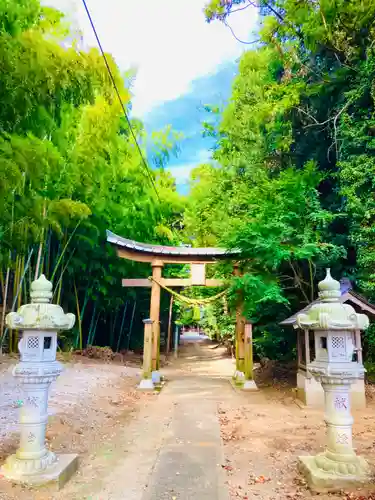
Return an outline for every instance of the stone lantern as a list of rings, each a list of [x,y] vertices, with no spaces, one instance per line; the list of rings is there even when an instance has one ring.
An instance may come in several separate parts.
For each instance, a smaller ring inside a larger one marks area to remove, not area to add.
[[[370,480],[370,469],[365,459],[355,454],[352,442],[352,430],[353,420],[350,410],[350,384],[363,375],[365,370],[362,364],[353,360],[354,348],[353,338],[355,330],[362,330],[368,327],[369,321],[366,315],[356,313],[352,306],[339,302],[340,292],[340,283],[332,278],[328,268],[326,278],[319,283],[319,295],[320,301],[313,305],[306,313],[297,315],[297,323],[300,328],[313,330],[315,339],[315,360],[306,367],[317,380],[321,382],[325,397],[325,420],[327,427],[327,446],[325,451],[315,456],[300,457],[300,468],[307,478],[310,487],[316,491],[330,491],[365,483]]]
[[[57,331],[72,329],[75,321],[75,314],[65,314],[60,306],[50,303],[52,296],[52,285],[42,274],[39,279],[31,283],[31,303],[20,307],[19,311],[9,313],[6,318],[6,323],[9,328],[23,330],[23,335],[18,345],[20,353],[20,362],[13,368],[13,375],[21,385],[24,394],[20,414],[20,444],[15,454],[9,457],[1,469],[1,473],[10,480],[31,485],[39,485],[47,483],[57,483],[60,487],[77,468],[77,455],[63,455],[57,456],[45,447],[46,428],[48,417],[48,393],[51,383],[56,380],[62,371],[62,365],[56,360],[57,340]]]

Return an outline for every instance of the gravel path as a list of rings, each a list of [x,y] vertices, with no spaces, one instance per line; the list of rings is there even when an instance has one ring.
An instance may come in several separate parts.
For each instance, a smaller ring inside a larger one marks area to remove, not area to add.
[[[103,387],[116,381],[120,376],[127,377],[135,377],[140,373],[138,368],[120,366],[111,364],[84,364],[78,363],[65,365],[64,370],[56,382],[51,385],[48,412],[50,416],[60,413],[64,413],[82,402],[82,397],[90,397],[93,390],[99,387]],[[4,440],[13,433],[18,431],[18,408],[22,401],[23,395],[21,387],[17,384],[16,380],[12,375],[12,369],[15,363],[6,360],[0,367],[0,440]]]

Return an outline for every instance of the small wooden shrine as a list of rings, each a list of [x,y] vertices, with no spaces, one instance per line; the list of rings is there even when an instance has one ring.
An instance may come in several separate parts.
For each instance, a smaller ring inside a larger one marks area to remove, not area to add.
[[[307,366],[315,357],[315,352],[314,333],[308,329],[303,330],[299,329],[297,323],[297,316],[307,312],[312,305],[321,300],[317,299],[296,313],[281,322],[280,325],[285,326],[291,326],[297,330],[297,358],[298,362],[297,381],[297,396],[306,406],[321,407],[324,405],[324,393],[320,383],[317,382],[308,370]],[[341,296],[339,302],[350,304],[358,313],[365,313],[371,318],[375,318],[375,307],[371,304],[363,297],[352,290],[352,286],[349,280],[345,278],[340,281]],[[352,385],[351,392],[351,403],[354,408],[362,408],[366,406],[364,378],[362,378]],[[361,333],[358,329],[353,335],[353,343],[355,347],[355,354],[357,362],[362,364],[362,348]]]

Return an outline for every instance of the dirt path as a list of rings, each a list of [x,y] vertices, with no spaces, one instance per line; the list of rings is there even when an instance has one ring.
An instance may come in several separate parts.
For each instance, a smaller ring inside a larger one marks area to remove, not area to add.
[[[311,493],[297,470],[298,457],[304,455],[314,455],[324,449],[326,441],[323,410],[301,409],[295,402],[294,396],[291,390],[278,390],[274,387],[263,388],[257,393],[242,393],[240,398],[223,401],[219,408],[228,482],[231,493],[231,500],[255,498],[261,500],[311,499],[322,500],[336,500],[340,499],[367,500],[369,494],[375,492],[375,487],[368,489],[364,488],[354,492],[343,492],[339,494],[319,495]],[[375,443],[374,439],[375,417],[373,401],[368,401],[368,409],[354,412],[354,441],[357,453],[362,455],[370,462],[374,462]]]
[[[302,410],[295,403],[292,391],[287,388],[281,391],[274,387],[263,387],[256,393],[235,392],[227,381],[234,371],[234,361],[224,356],[224,350],[208,344],[192,344],[181,348],[181,357],[163,370],[169,381],[160,394],[149,395],[135,391],[139,369],[109,364],[70,364],[52,391],[47,439],[52,449],[58,452],[74,452],[80,455],[79,471],[60,492],[32,491],[14,487],[0,478],[0,500],[166,500],[232,500],[256,498],[262,500],[315,499],[326,500],[368,498],[348,495],[311,495],[297,471],[297,456],[317,452],[325,445],[323,411]],[[19,392],[10,373],[0,370],[0,413],[2,437],[0,441],[0,461],[13,451],[17,442],[16,427],[16,411]],[[370,460],[374,456],[375,446],[373,432],[375,425],[374,405],[370,402],[368,409],[355,413],[354,438],[358,452]]]
[[[139,414],[137,419],[117,433],[116,448],[111,450],[111,455],[102,474],[89,484],[83,481],[79,488],[71,483],[64,490],[64,499],[77,498],[99,500],[229,500],[222,467],[224,461],[217,409],[218,402],[232,395],[232,391],[226,379],[218,379],[222,366],[222,353],[210,352],[212,360],[206,358],[208,353],[198,347],[190,346],[183,357],[164,371],[169,381],[159,396],[153,399]],[[207,362],[211,367],[211,376],[207,376],[203,379],[197,375],[202,370],[207,373]],[[98,466],[103,462],[100,455],[96,461]],[[76,496],[69,496],[74,491]]]

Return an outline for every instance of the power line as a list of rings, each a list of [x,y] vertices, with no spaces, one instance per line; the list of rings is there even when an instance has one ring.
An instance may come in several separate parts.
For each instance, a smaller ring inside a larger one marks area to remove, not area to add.
[[[86,12],[94,34],[98,45],[106,66],[109,75],[116,93],[118,99],[127,122],[130,131],[138,151],[144,167],[145,167],[148,177],[151,182],[156,194],[159,201],[161,201],[153,178],[152,174],[140,148],[129,118],[126,110],[122,100],[115,80],[104,51],[92,18],[86,2],[86,0],[82,0],[84,7]]]
[[[258,39],[251,41],[244,41],[237,37],[233,29],[228,23],[225,18],[223,21],[223,22],[226,27],[230,30],[234,38],[239,42],[243,44],[250,45],[252,45],[260,41],[260,39]],[[238,9],[236,10],[240,10],[242,9]],[[242,11],[244,9],[243,7]]]

